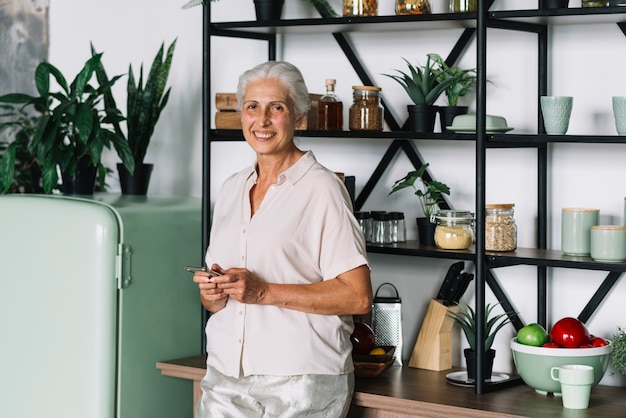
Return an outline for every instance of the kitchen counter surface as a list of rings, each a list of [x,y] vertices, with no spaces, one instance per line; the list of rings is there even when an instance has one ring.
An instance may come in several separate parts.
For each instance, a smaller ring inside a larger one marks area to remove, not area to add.
[[[510,417],[555,418],[588,418],[592,417],[613,418],[622,418],[626,416],[626,388],[603,386],[599,385],[593,388],[589,408],[585,410],[572,410],[563,408],[561,398],[557,397],[540,395],[523,383],[477,396],[472,387],[462,387],[448,383],[445,376],[452,371],[463,369],[453,369],[439,372],[407,367],[393,366],[378,377],[369,379],[357,379],[355,391],[350,417],[449,417],[456,416],[466,418]],[[201,394],[199,383],[205,372],[205,356],[195,356],[187,358],[158,362],[157,367],[165,375],[194,380],[194,403]]]

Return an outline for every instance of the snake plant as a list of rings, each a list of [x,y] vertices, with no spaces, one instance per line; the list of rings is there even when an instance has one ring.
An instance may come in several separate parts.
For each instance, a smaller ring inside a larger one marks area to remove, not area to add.
[[[176,39],[170,44],[164,58],[164,43],[162,43],[152,63],[150,71],[144,81],[143,72],[143,63],[140,67],[138,81],[134,76],[132,63],[129,67],[127,87],[127,101],[126,118],[127,132],[125,137],[119,125],[119,121],[114,124],[116,133],[123,136],[130,147],[135,165],[143,163],[148,147],[161,113],[168,101],[171,87],[165,90],[176,44]],[[113,94],[109,90],[105,95],[105,109],[117,108]],[[96,73],[101,83],[108,81],[104,67],[100,63]],[[129,169],[130,174],[134,171]]]

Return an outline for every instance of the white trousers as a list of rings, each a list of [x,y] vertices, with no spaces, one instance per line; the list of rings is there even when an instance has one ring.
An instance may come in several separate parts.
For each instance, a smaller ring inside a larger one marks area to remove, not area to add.
[[[343,418],[347,415],[354,389],[354,375],[308,375],[286,376],[252,376],[237,378],[226,376],[209,366],[201,384],[203,395],[196,408],[196,418],[225,418],[282,417]]]

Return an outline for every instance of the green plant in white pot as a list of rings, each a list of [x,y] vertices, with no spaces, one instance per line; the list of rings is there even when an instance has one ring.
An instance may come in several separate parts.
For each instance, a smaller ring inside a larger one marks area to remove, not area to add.
[[[63,179],[63,192],[67,194],[93,194],[96,179],[100,188],[104,187],[106,170],[100,160],[104,148],[114,147],[123,163],[131,171],[135,167],[127,142],[113,130],[112,125],[122,119],[121,113],[115,108],[103,109],[102,102],[104,95],[121,76],[116,76],[105,84],[92,85],[91,81],[96,69],[100,64],[102,53],[90,57],[72,82],[68,84],[64,75],[54,65],[44,61],[37,66],[35,73],[35,83],[39,96],[16,93],[8,94],[0,97],[0,103],[19,105],[24,109],[31,106],[41,114],[29,149],[34,152],[41,167],[43,190],[48,193],[58,186],[57,167],[61,171]],[[55,80],[61,90],[51,91],[51,77]]]

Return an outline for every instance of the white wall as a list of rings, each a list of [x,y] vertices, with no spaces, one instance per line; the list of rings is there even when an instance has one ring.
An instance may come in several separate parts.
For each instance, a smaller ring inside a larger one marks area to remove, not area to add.
[[[66,72],[76,73],[89,54],[89,41],[93,41],[103,56],[109,75],[126,73],[128,63],[149,65],[160,43],[178,39],[171,76],[172,96],[159,124],[147,158],[156,165],[149,194],[201,196],[201,68],[202,41],[201,8],[180,10],[184,1],[110,0],[105,4],[92,0],[52,0],[50,8],[50,61]],[[550,55],[550,94],[575,96],[569,134],[615,134],[611,106],[611,95],[626,95],[626,79],[618,72],[626,63],[626,38],[616,25],[581,25],[551,28],[552,43],[557,46]],[[560,249],[560,210],[564,207],[599,207],[602,223],[622,223],[626,180],[625,149],[623,145],[555,144],[550,145],[549,221],[550,247]],[[518,133],[536,133],[536,39],[535,35],[491,29],[488,43],[488,113],[505,116]],[[460,34],[460,30],[440,30],[427,32],[361,33],[348,35],[395,115],[404,121],[408,100],[398,84],[380,74],[404,68],[402,57],[423,63],[427,52],[436,52],[445,57]],[[397,286],[402,295],[405,338],[404,358],[408,361],[429,299],[434,296],[451,261],[371,254],[373,286],[389,280]],[[536,204],[536,153],[529,149],[488,150],[487,202],[515,202],[519,245],[531,247],[535,244]],[[325,78],[337,78],[337,94],[343,99],[346,114],[351,101],[351,85],[361,84],[330,34],[297,35],[284,39],[279,57],[299,65],[312,92],[323,92]],[[459,209],[474,210],[474,141],[418,141],[417,145],[424,161],[431,163],[432,174],[452,187],[451,205]],[[333,170],[356,176],[358,194],[388,145],[387,141],[300,138],[300,147],[313,150],[320,161]],[[605,273],[554,268],[550,271],[549,324],[564,316],[577,316],[604,277]],[[212,41],[212,91],[235,91],[237,77],[242,71],[268,58],[264,43],[222,38]],[[386,173],[363,209],[401,210],[408,217],[409,239],[417,236],[413,220],[418,214],[417,203],[410,192],[386,196],[393,182],[412,168],[406,157],[400,155]],[[496,274],[525,322],[536,320],[535,268],[522,266],[497,270]],[[253,157],[245,143],[214,143],[211,170],[213,196],[227,175],[251,162]],[[592,334],[610,338],[618,325],[626,326],[626,319],[619,297],[626,294],[626,280],[620,281],[588,324]],[[212,4],[214,20],[253,20],[254,12],[251,0],[222,0]],[[514,368],[507,343],[515,330],[509,325],[496,339],[495,371],[512,372]],[[306,1],[287,1],[283,18],[318,17]],[[503,0],[496,3],[499,8],[532,8],[537,4],[526,0]],[[463,365],[460,352],[465,343],[457,330],[454,346],[454,364]],[[475,46],[473,42],[459,64],[473,67]],[[624,379],[606,375],[603,384],[624,385]],[[380,15],[393,13],[389,1],[380,1]],[[443,12],[445,0],[431,0],[435,12]],[[116,174],[109,181],[112,191],[119,190]],[[125,78],[116,86],[120,97],[124,95]],[[473,287],[462,300],[473,304]],[[336,11],[341,11],[341,0],[330,0]],[[110,153],[106,159],[111,167],[118,159]],[[580,6],[580,0],[570,0],[570,7]],[[464,101],[474,109],[473,96]],[[487,301],[496,300],[488,289]]]

